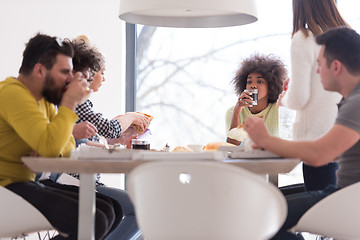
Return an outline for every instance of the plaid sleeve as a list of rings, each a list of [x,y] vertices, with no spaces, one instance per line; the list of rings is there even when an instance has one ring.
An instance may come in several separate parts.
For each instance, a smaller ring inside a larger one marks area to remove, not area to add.
[[[97,128],[99,135],[112,139],[115,138],[120,138],[121,132],[122,132],[120,123],[119,121],[115,119],[111,119],[111,120],[103,117],[103,114],[94,112],[93,110],[93,106],[92,102],[88,99],[83,103],[77,106],[75,111],[79,118],[77,122],[77,123],[85,121],[87,121],[91,123]]]

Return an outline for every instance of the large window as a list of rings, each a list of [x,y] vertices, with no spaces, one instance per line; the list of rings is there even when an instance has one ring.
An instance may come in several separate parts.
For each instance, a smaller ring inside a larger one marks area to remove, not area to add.
[[[163,146],[167,143],[172,147],[194,143],[205,144],[212,141],[222,141],[226,140],[225,117],[226,110],[235,104],[237,99],[231,81],[242,59],[255,53],[276,54],[289,66],[289,56],[291,24],[291,1],[283,0],[273,1],[261,0],[259,4],[259,21],[252,24],[234,27],[203,29],[173,28],[165,28],[137,25],[137,82],[136,109],[155,115],[150,127],[153,135],[152,146],[158,148]],[[281,111],[283,121],[281,134],[286,137],[290,137],[291,131],[288,119],[293,117],[291,111]],[[268,11],[276,6],[289,11]]]
[[[288,67],[290,76],[290,45],[292,25],[292,1],[286,0],[258,0],[259,21],[252,24],[234,27],[205,29],[165,28],[137,25],[137,53],[136,62],[137,66],[136,109],[153,115],[154,119],[150,126],[153,135],[151,143],[153,148],[161,148],[167,143],[172,147],[194,143],[205,144],[212,141],[225,141],[226,137],[225,120],[225,113],[228,108],[234,105],[237,99],[231,81],[242,59],[246,58],[255,53],[274,54],[280,57]],[[360,21],[357,13],[360,3],[356,0],[338,0],[338,6],[343,16],[354,29],[358,30]],[[280,108],[280,136],[286,138],[291,138],[294,111]]]

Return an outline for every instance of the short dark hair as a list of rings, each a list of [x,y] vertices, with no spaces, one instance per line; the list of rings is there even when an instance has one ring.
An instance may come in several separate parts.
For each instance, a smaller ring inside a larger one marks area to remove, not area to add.
[[[262,75],[264,79],[268,82],[269,103],[273,103],[277,101],[279,95],[283,90],[283,82],[287,77],[287,71],[284,63],[280,59],[280,58],[272,54],[268,55],[254,54],[248,58],[243,60],[238,71],[237,71],[235,76],[232,82],[234,84],[234,88],[237,95],[240,96],[241,94],[246,88],[247,79],[249,74],[253,73],[257,73]]]
[[[328,67],[336,59],[342,63],[350,73],[355,75],[360,74],[360,35],[355,31],[349,28],[345,27],[339,27],[337,28],[331,29],[324,33],[318,36],[316,39],[317,44],[323,45],[325,46],[324,53]]]
[[[103,56],[96,47],[92,46],[84,40],[82,39],[73,39],[72,44],[74,49],[73,66],[73,71],[76,72],[81,72],[86,69],[89,69],[92,75],[94,75],[100,70],[104,63],[104,58]]]
[[[62,40],[56,37],[52,37],[47,35],[38,33],[34,37],[29,40],[23,53],[23,58],[21,66],[18,73],[26,75],[31,73],[36,63],[40,63],[46,67],[47,69],[51,69],[55,63],[58,54],[63,54],[72,58],[73,56],[73,49],[70,43]]]

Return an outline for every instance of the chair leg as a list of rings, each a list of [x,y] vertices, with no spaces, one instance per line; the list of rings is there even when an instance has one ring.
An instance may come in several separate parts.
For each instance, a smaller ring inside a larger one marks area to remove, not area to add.
[[[0,236],[0,240],[32,240],[36,239],[41,240],[49,240],[57,235],[59,233],[55,230],[48,230],[50,231],[35,232],[37,233],[27,234],[22,234],[17,236],[6,238],[1,238]]]
[[[302,239],[300,240],[305,240],[305,239],[302,234],[301,232],[299,232],[295,233],[295,234],[298,240],[299,238],[299,240]]]
[[[58,234],[58,232],[54,230],[50,231],[39,232],[37,233],[38,237],[39,240],[49,240],[54,237]],[[44,233],[43,237],[42,235],[41,232],[42,233]],[[51,233],[52,232],[54,233]]]
[[[318,236],[317,235],[316,240],[336,240],[334,238],[330,238],[323,236]]]

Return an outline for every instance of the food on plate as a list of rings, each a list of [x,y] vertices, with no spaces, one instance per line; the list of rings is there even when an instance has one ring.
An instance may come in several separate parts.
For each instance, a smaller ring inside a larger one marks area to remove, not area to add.
[[[176,147],[171,151],[174,152],[192,152],[194,151],[189,148],[182,146],[178,146]]]
[[[144,134],[146,130],[147,129],[143,130],[142,130],[140,126],[133,124],[132,126],[136,133],[140,135]],[[139,112],[137,112],[135,113],[141,114],[146,116],[150,119],[150,123],[153,119],[153,116],[151,115]]]
[[[220,145],[221,146],[235,146],[235,145],[225,142],[211,142],[207,144],[203,147],[204,152],[205,151],[217,151]]]
[[[232,129],[228,132],[227,137],[229,137],[230,138],[241,142],[248,137],[248,133],[243,129],[243,124],[241,124],[237,127]]]
[[[203,145],[201,144],[188,144],[187,147],[191,149],[195,152],[201,152],[203,148]]]

